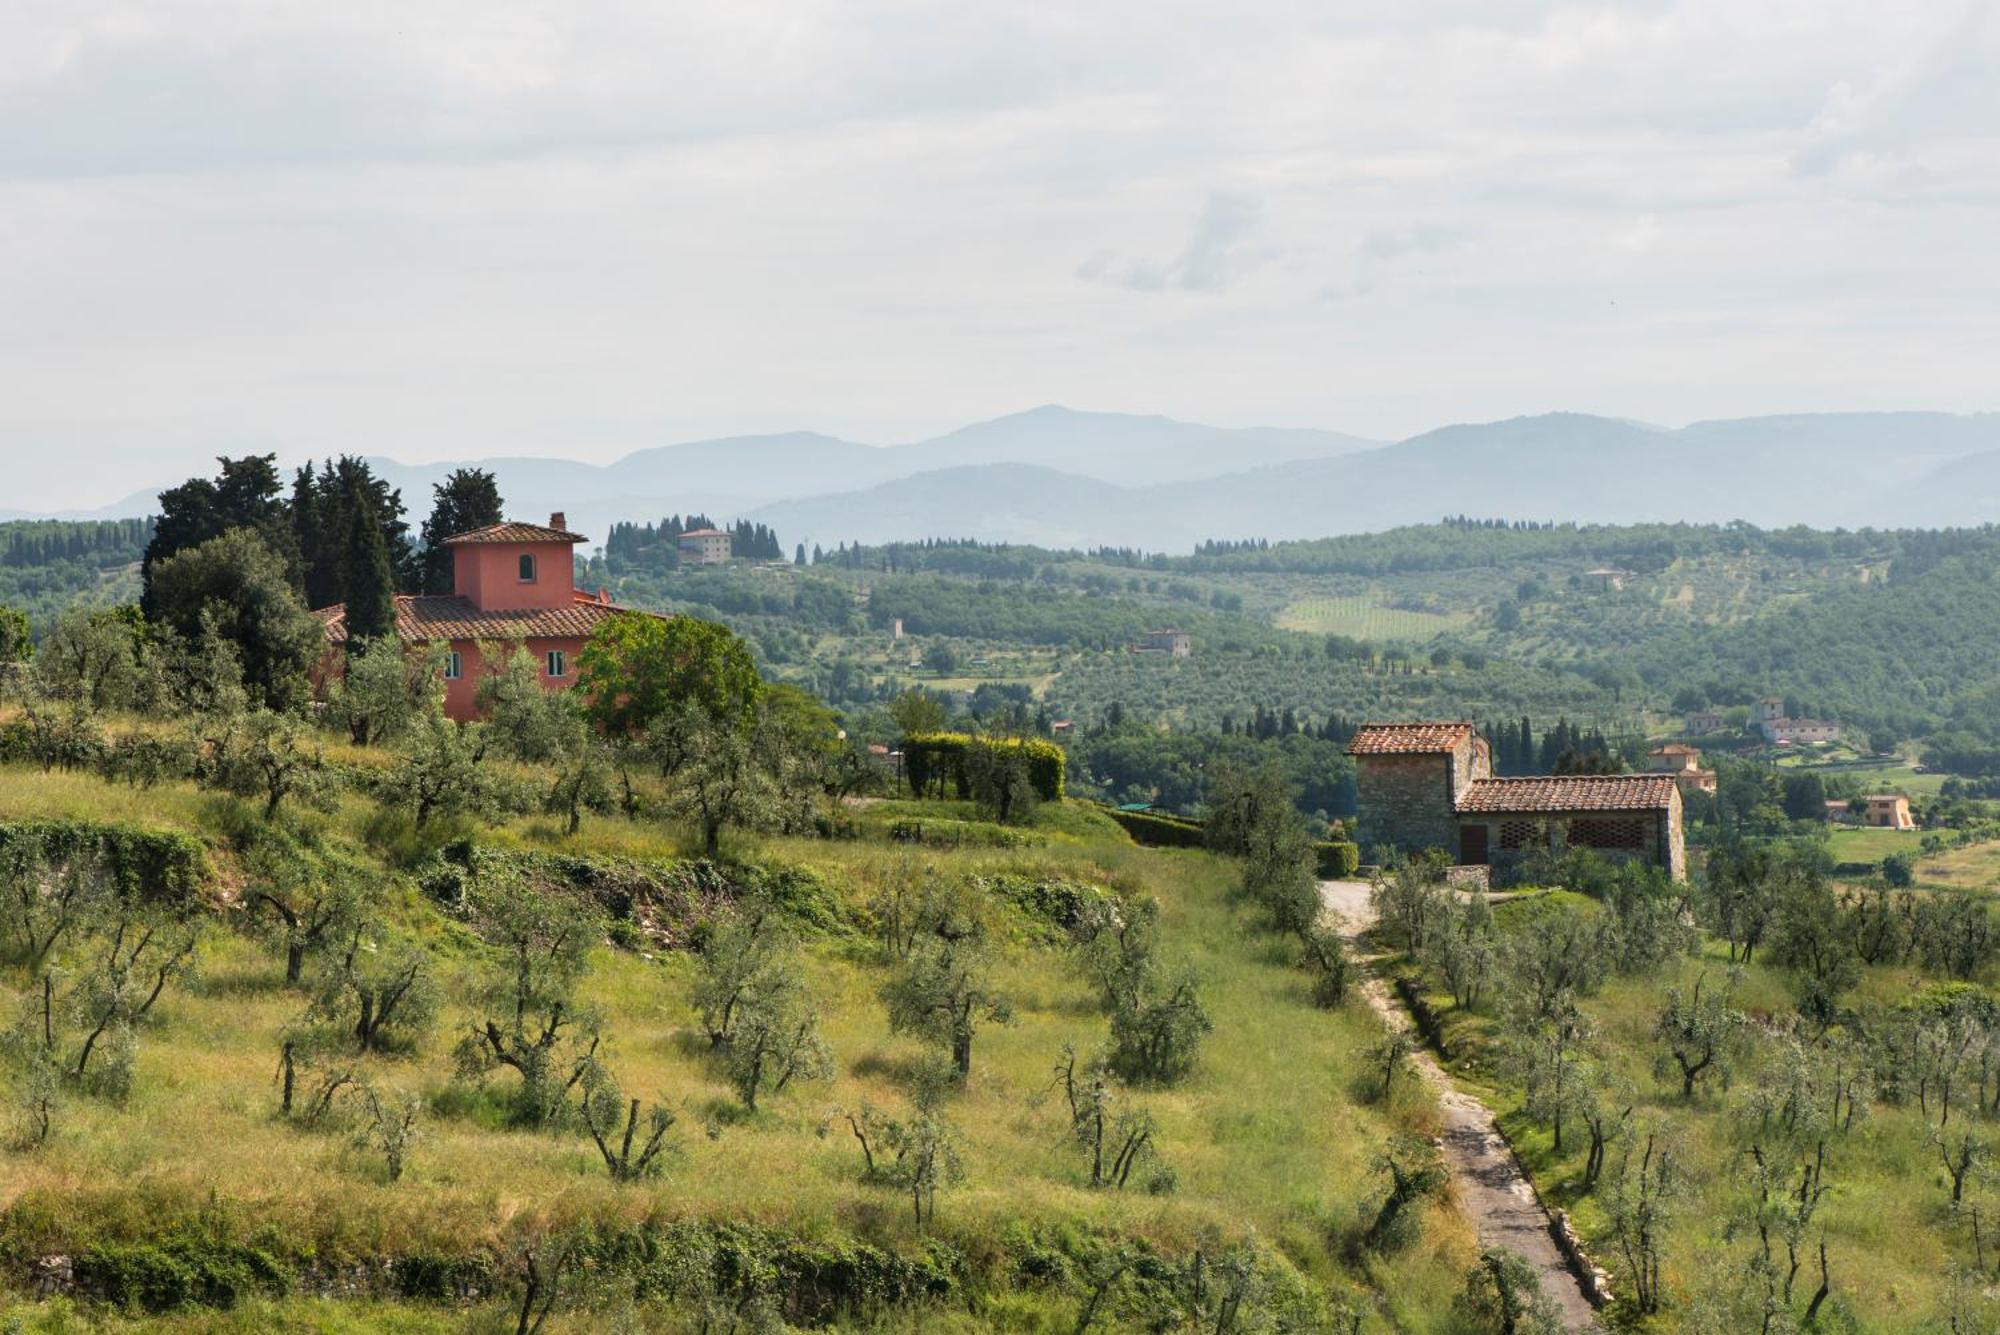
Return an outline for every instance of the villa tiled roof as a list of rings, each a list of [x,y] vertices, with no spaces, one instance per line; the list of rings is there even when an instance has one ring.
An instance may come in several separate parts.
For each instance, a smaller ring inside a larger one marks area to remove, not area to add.
[[[1655,810],[1669,808],[1677,791],[1674,774],[1636,774],[1632,775],[1487,778],[1473,781],[1461,796],[1456,807],[1462,813],[1548,813]]]
[[[1452,752],[1473,732],[1473,725],[1468,722],[1420,722],[1416,723],[1373,723],[1361,725],[1346,748],[1349,755],[1435,754]]]
[[[557,542],[576,544],[588,542],[588,537],[558,528],[509,521],[496,524],[452,535],[443,540],[444,545],[456,545],[494,543]]]
[[[578,591],[569,606],[513,610],[481,610],[469,599],[454,595],[399,595],[395,598],[397,634],[406,643],[445,640],[510,640],[536,638],[587,638],[601,621],[630,610]],[[344,604],[338,604],[316,611],[331,644],[344,643],[347,637]]]

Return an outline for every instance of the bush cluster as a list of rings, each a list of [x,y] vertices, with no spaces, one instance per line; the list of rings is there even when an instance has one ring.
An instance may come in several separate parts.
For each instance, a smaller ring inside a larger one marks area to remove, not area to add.
[[[1028,762],[1028,781],[1040,801],[1059,801],[1065,794],[1066,753],[1052,742],[1030,738],[981,738],[962,733],[924,733],[905,738],[902,744],[906,774],[916,794],[943,796],[948,784],[953,795],[963,800],[973,796],[969,763],[977,751],[1010,748],[1020,752]]]

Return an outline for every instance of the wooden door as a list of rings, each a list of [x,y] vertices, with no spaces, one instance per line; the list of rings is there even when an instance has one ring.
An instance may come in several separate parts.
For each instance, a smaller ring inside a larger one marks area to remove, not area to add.
[[[1483,823],[1460,826],[1460,855],[1459,860],[1461,865],[1486,865],[1488,861],[1488,828]]]

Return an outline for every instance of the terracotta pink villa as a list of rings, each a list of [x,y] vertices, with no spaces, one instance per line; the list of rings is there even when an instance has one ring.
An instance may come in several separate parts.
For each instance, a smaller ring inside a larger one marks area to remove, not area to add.
[[[594,595],[574,588],[574,547],[588,539],[566,529],[564,513],[554,512],[547,527],[508,521],[445,538],[453,554],[453,594],[395,596],[397,636],[409,647],[444,642],[446,650],[444,710],[459,722],[477,717],[476,695],[480,677],[500,665],[482,663],[478,642],[522,643],[540,666],[543,686],[554,691],[575,685],[578,654],[598,623],[627,611],[613,604],[601,590]],[[316,610],[330,645],[326,671],[338,671],[338,651],[347,640],[344,604]]]

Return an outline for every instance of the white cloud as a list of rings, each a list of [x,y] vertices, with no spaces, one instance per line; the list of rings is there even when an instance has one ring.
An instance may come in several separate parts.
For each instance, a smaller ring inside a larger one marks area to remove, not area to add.
[[[351,0],[29,0],[0,10],[0,430],[10,481],[0,507],[96,502],[109,491],[183,475],[219,449],[367,449],[416,459],[531,451],[595,456],[704,433],[807,425],[887,441],[1041,401],[1398,434],[1450,420],[1566,406],[1669,421],[1746,411],[1891,405],[1989,409],[2000,192],[2000,26],[1989,3],[1863,0],[1454,0],[1426,6],[1301,6],[1291,0],[995,7],[908,0],[748,0],[730,5]]]
[[[1078,268],[1079,277],[1104,278],[1136,291],[1153,292],[1170,289],[1198,292],[1217,292],[1271,256],[1245,243],[1252,241],[1262,219],[1262,202],[1254,196],[1238,192],[1212,191],[1193,221],[1190,237],[1179,253],[1167,260],[1135,260],[1121,267],[1108,252],[1099,251]]]

